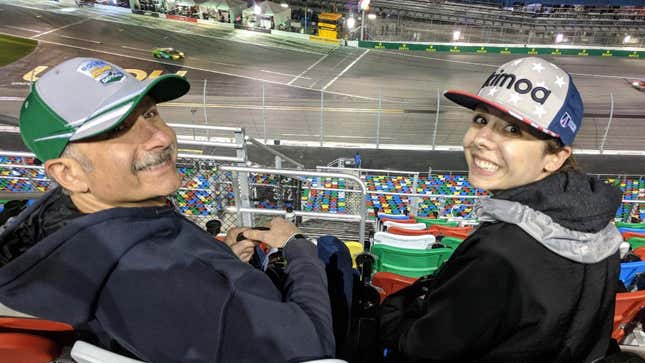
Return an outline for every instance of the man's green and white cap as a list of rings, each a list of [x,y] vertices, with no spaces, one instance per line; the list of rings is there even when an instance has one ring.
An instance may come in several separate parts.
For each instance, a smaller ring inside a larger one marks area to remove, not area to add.
[[[92,58],[73,58],[55,66],[34,83],[29,94],[23,104],[20,113],[20,133],[25,144],[43,162],[59,156],[70,141],[77,141],[97,136],[118,126],[135,108],[145,95],[149,95],[158,103],[172,100],[181,97],[189,91],[190,85],[186,79],[175,74],[164,75],[150,80],[140,81],[116,65],[100,59]]]

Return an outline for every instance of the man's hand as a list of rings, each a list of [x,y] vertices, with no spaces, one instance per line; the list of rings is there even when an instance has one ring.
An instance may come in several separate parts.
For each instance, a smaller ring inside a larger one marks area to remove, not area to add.
[[[276,217],[270,223],[270,229],[265,231],[249,229],[244,231],[244,236],[248,239],[250,239],[263,242],[273,248],[282,248],[291,237],[295,234],[300,233],[297,227],[292,223],[285,220],[284,218]]]
[[[250,229],[248,228],[231,228],[227,233],[226,237],[224,241],[243,262],[248,262],[253,255],[256,244],[253,240],[245,239],[237,242],[237,236],[241,233]]]

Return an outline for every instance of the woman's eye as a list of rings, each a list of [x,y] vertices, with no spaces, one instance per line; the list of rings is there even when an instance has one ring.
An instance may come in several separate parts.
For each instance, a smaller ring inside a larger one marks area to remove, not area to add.
[[[504,130],[509,133],[520,135],[522,134],[521,129],[517,126],[512,124],[508,124],[510,125],[505,126]]]
[[[480,116],[475,116],[473,119],[473,123],[481,125],[485,125],[487,124],[487,120],[484,117]]]
[[[146,112],[145,111],[144,116],[143,114],[144,118],[148,119],[153,117],[157,114],[156,110],[150,110]]]

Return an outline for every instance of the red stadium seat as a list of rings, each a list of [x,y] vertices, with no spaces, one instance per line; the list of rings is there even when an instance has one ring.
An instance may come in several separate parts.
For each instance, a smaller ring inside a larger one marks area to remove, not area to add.
[[[630,323],[642,308],[645,307],[645,291],[640,291],[628,293],[616,293],[616,301],[612,337],[619,342],[621,341],[625,334],[624,328],[626,324]]]
[[[426,235],[432,235],[432,234],[429,228],[418,230],[414,230],[402,228],[400,227],[393,226],[388,228],[387,227],[387,232],[394,234],[401,235],[413,236]]]
[[[624,241],[627,241],[628,239],[636,237],[637,238],[645,238],[645,233],[639,233],[628,231],[630,232],[625,232],[621,233],[622,236]]]
[[[635,255],[641,258],[641,260],[645,260],[645,247],[641,247],[634,249],[633,252]]]
[[[381,296],[381,303],[385,297],[400,290],[401,289],[410,285],[416,281],[416,278],[402,276],[400,275],[388,272],[376,272],[372,278],[372,284],[383,289],[379,293]]]
[[[415,219],[413,218],[405,220],[403,219],[395,219],[383,217],[384,218],[380,218],[380,222],[383,223],[387,221],[390,221],[398,223],[417,223]]]
[[[0,333],[0,355],[2,362],[21,363],[45,363],[50,362],[59,357],[61,350],[61,346],[54,341],[47,338],[31,334],[10,332],[12,333]]]
[[[41,331],[56,332],[73,331],[73,328],[69,325],[64,323],[40,319],[34,318],[1,317],[0,318],[0,329],[4,328],[7,329],[30,330]]]
[[[473,228],[469,226],[467,227],[457,227],[438,225],[432,225],[429,229],[433,235],[438,236],[454,237],[456,238],[465,239],[469,235]]]

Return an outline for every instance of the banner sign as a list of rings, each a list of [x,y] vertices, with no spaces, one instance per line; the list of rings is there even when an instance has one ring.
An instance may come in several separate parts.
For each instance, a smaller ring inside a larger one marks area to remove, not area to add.
[[[365,48],[384,49],[389,49],[403,51],[423,51],[431,53],[436,52],[465,53],[488,54],[507,54],[530,55],[577,56],[585,57],[590,56],[615,57],[645,58],[645,51],[639,51],[608,49],[570,48],[539,47],[495,46],[469,46],[440,44],[408,43],[383,42],[365,41],[359,41],[359,47]]]

